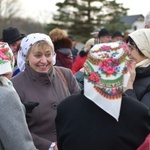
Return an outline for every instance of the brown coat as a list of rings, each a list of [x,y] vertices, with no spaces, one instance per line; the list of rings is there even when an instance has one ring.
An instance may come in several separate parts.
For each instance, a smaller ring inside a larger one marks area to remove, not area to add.
[[[22,102],[26,102],[33,101],[41,103],[35,108],[31,114],[28,114],[32,117],[27,119],[28,126],[33,138],[34,142],[36,146],[39,150],[48,150],[51,144],[51,143],[56,141],[56,133],[54,119],[55,121],[57,106],[60,102],[71,94],[74,94],[80,92],[79,86],[78,85],[70,69],[59,67],[64,75],[67,81],[69,86],[69,91],[68,89],[64,83],[60,74],[56,71],[54,67],[52,68],[50,72],[46,74],[44,73],[38,73],[33,70],[28,66],[26,66],[26,70],[13,78],[12,81],[16,90],[18,93],[20,97]]]

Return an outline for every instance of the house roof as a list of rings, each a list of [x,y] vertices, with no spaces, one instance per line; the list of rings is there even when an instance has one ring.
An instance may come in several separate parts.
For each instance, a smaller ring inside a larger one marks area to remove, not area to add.
[[[124,25],[130,26],[140,17],[144,18],[145,17],[141,14],[137,15],[123,16],[121,19],[121,21],[122,21],[126,24]]]

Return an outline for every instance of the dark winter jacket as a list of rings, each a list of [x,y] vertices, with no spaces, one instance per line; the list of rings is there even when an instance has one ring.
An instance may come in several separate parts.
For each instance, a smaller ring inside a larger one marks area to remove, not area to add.
[[[146,67],[140,68],[136,68],[136,77],[133,85],[133,89],[130,89],[125,92],[128,95],[133,97],[137,99],[148,106],[149,108],[150,106],[150,66]]]
[[[74,95],[70,96],[63,101],[61,103],[58,107],[56,120],[57,138],[58,150],[135,150],[144,142],[145,138],[150,132],[150,123],[148,107],[134,99],[128,96],[123,96],[122,100],[120,116],[118,122],[111,116],[87,98],[82,94]]]

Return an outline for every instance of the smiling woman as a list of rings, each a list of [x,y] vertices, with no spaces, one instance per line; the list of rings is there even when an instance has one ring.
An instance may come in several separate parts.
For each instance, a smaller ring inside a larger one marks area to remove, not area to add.
[[[131,82],[129,82],[127,90],[126,89],[126,94],[131,96],[143,103],[149,107],[150,107],[149,97],[150,95],[149,90],[150,92],[150,54],[150,44],[148,39],[150,38],[150,30],[146,29],[139,29],[129,34],[129,37],[127,38],[127,42],[129,49],[128,53],[131,60],[131,65],[133,61],[134,64],[133,69],[131,66],[130,72],[131,74],[132,80],[128,80]]]
[[[12,79],[13,84],[22,101],[24,104],[33,102],[37,102],[40,104],[29,114],[27,111],[27,116],[29,116],[27,119],[28,126],[32,135],[34,143],[39,150],[48,150],[52,146],[57,147],[55,141],[56,143],[56,134],[55,125],[54,121],[56,116],[57,105],[65,98],[72,94],[80,92],[80,89],[70,69],[65,68],[56,66],[60,71],[59,73],[54,65],[55,63],[55,56],[53,43],[48,35],[40,33],[32,33],[23,38],[21,42],[20,50],[18,56],[18,65],[20,70],[23,71]],[[67,86],[62,78],[63,76],[66,81]]]

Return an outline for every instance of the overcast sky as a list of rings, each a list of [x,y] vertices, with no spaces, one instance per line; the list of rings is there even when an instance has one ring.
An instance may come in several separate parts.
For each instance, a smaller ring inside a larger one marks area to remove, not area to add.
[[[62,2],[65,0],[20,0],[21,4],[22,11],[23,9],[24,11],[23,15],[26,19],[26,17],[29,17],[37,21],[49,22],[51,20],[52,16],[52,14],[56,13],[57,6],[56,8],[55,4],[58,2]],[[148,12],[150,9],[150,0],[116,0],[117,3],[123,3],[123,6],[126,8],[130,8],[129,12],[128,10],[128,15],[143,14],[145,16]]]

